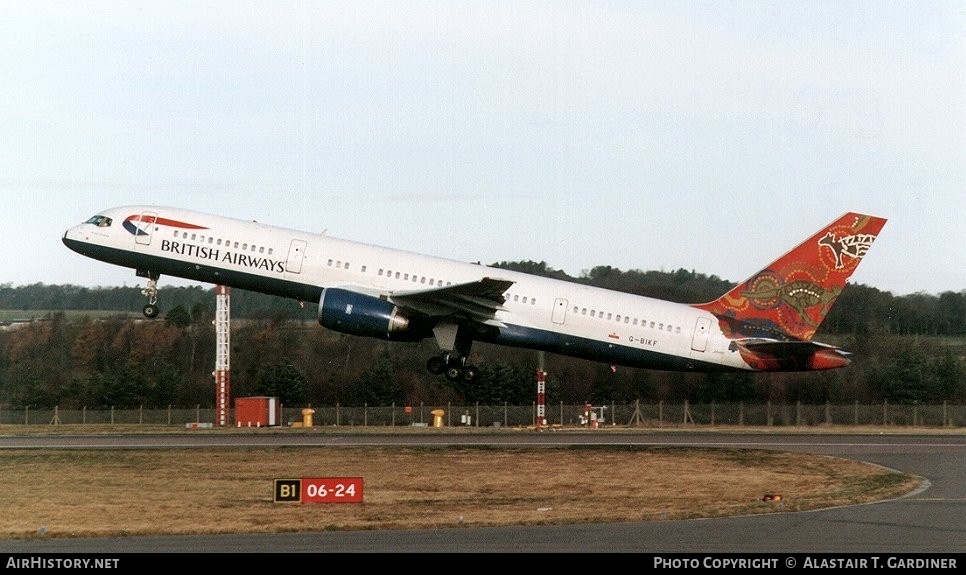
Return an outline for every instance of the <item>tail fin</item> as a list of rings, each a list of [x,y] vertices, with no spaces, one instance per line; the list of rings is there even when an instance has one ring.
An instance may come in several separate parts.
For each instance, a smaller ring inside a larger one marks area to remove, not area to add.
[[[783,340],[810,340],[884,225],[887,219],[856,213],[847,213],[726,294],[714,301],[693,306],[714,313],[730,338],[756,337]]]

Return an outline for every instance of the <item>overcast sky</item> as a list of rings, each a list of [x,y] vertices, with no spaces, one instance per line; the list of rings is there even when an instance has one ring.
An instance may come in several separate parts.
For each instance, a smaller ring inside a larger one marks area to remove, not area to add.
[[[469,261],[535,260],[574,275],[595,266],[668,271],[683,268],[740,282],[847,210],[890,219],[852,280],[898,295],[966,290],[966,1],[810,1],[806,2],[568,1],[291,2],[277,1],[0,1],[0,185],[6,218],[0,232],[1,284],[144,285],[134,272],[81,257],[59,241],[65,229],[110,206],[146,203],[173,205]],[[186,285],[163,276],[161,285]]]

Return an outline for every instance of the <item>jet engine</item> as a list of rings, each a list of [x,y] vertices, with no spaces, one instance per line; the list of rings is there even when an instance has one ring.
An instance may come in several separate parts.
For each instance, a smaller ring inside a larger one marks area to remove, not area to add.
[[[402,314],[398,307],[388,301],[349,290],[338,288],[324,288],[321,295],[318,315],[319,323],[324,327],[347,334],[380,338],[390,340],[419,341],[424,335],[412,325],[409,318]]]

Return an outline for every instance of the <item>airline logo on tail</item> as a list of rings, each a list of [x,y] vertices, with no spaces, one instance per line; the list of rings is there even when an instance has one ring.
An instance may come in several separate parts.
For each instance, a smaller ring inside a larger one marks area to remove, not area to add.
[[[866,253],[877,236],[870,234],[857,234],[845,236],[836,239],[835,234],[830,231],[823,238],[818,241],[819,245],[828,247],[833,253],[835,257],[835,269],[840,270],[845,267],[844,256],[859,261]]]
[[[810,340],[844,288],[847,281],[871,246],[886,221],[882,218],[854,213],[848,213],[824,228],[807,240],[717,300],[696,306],[718,315],[723,332],[734,338],[752,337],[785,340]]]

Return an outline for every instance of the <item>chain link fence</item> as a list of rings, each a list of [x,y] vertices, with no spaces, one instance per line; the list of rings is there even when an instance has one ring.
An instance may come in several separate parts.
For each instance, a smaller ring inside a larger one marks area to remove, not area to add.
[[[706,404],[637,402],[628,404],[582,405],[565,404],[531,405],[477,405],[303,406],[278,406],[276,416],[237,424],[233,411],[227,418],[231,426],[268,426],[269,420],[279,426],[426,427],[542,427],[557,428],[646,427],[713,427],[718,426],[783,427],[852,426],[962,427],[966,421],[966,406],[945,403],[933,405],[863,404],[780,404],[712,403]],[[191,427],[216,427],[216,410],[210,407],[151,409],[114,409],[7,408],[0,405],[0,425],[134,424]]]

